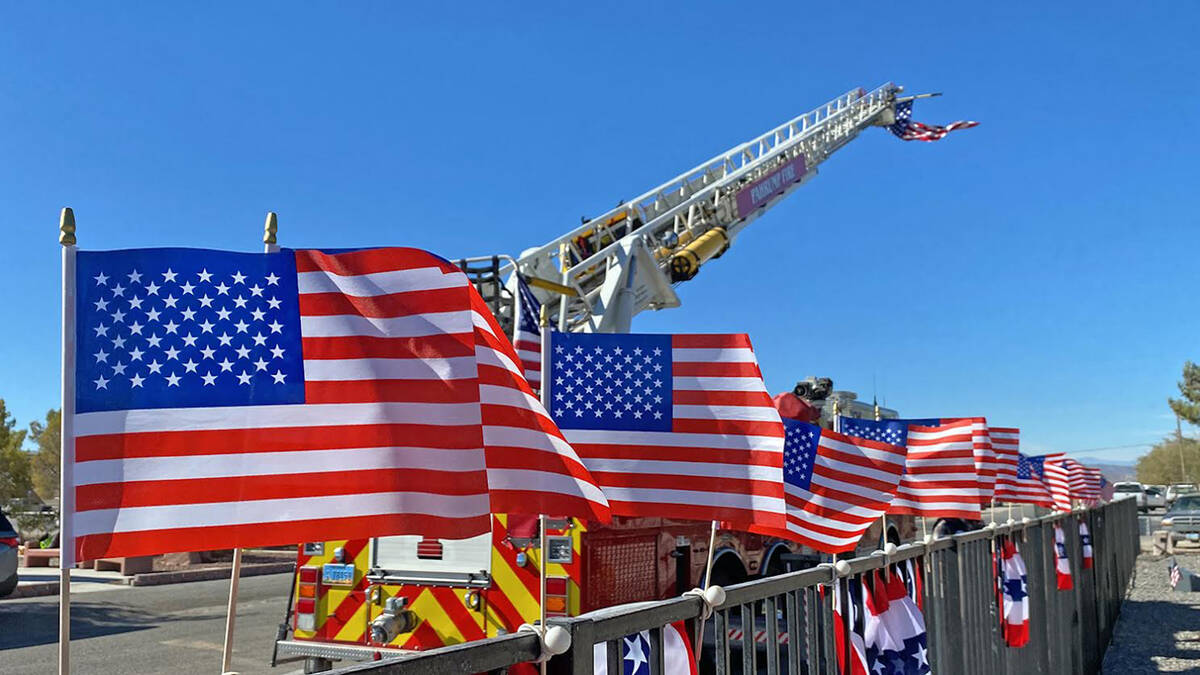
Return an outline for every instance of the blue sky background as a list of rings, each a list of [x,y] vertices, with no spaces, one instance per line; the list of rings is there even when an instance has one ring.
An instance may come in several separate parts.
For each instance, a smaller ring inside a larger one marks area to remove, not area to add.
[[[6,329],[0,332],[0,393],[23,426],[59,399],[59,208],[75,208],[81,247],[195,246],[257,251],[265,211],[280,213],[280,243],[291,246],[409,245],[452,256],[521,252],[721,151],[855,87],[896,81],[912,92],[945,91],[944,98],[916,103],[914,119],[935,123],[977,118],[982,125],[933,144],[905,143],[873,128],[823,165],[819,176],[745,231],[729,252],[680,289],[684,307],[638,317],[638,332],[750,332],[772,392],[808,375],[824,375],[870,399],[873,387],[887,404],[910,416],[987,415],[994,424],[1021,426],[1026,451],[1077,450],[1151,442],[1175,427],[1166,404],[1185,358],[1200,360],[1196,176],[1200,6],[1190,3],[999,3],[982,11],[951,4],[905,12],[892,3],[816,11],[791,3],[735,7],[723,2],[654,8],[643,3],[523,6],[468,2],[430,11],[389,3],[277,3],[175,7],[130,2],[70,10],[9,4],[0,25],[0,203],[0,285]],[[1142,450],[1132,448],[1088,454],[1109,459],[1133,458]]]

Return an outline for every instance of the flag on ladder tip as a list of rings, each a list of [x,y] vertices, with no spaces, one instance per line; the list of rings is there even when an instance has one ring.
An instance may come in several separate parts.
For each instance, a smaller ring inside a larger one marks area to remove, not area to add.
[[[680,621],[662,627],[663,655],[662,675],[697,675],[698,672],[694,653],[685,623]],[[642,632],[619,639],[622,668],[622,672],[613,675],[649,675],[652,671],[651,662],[655,657],[649,631]],[[593,670],[595,675],[608,675],[607,642],[600,642],[593,646]]]
[[[1066,544],[1064,531],[1060,523],[1055,523],[1054,527],[1055,547],[1056,574],[1057,586],[1057,590],[1071,590],[1073,587],[1073,582],[1071,566]]]
[[[1028,643],[1030,635],[1028,585],[1026,568],[1015,541],[1007,536],[997,540],[999,545],[997,552],[997,583],[999,588],[1001,601],[1001,627],[1005,642],[1010,647],[1023,647]]]
[[[74,487],[74,509],[67,513],[76,539],[64,543],[63,565],[84,559],[408,533],[456,539],[488,531],[491,512],[523,504],[560,514],[607,519],[605,497],[528,390],[511,347],[466,276],[450,263],[421,250],[392,248],[329,253],[309,249],[262,254],[182,249],[144,249],[75,253],[75,286],[74,440],[63,458]]]
[[[548,361],[547,399],[551,414],[604,491],[616,515],[728,521],[735,526],[759,525],[779,529],[786,528],[783,477],[784,426],[765,388],[749,338],[744,335],[585,334],[549,332],[543,337],[544,361]]]
[[[787,511],[787,530],[751,527],[751,531],[793,539],[822,552],[833,553],[853,550],[867,529],[885,513],[895,494],[905,463],[905,448],[837,433],[800,421],[783,419],[787,435],[783,462]]]
[[[898,102],[895,107],[895,122],[888,128],[892,133],[903,140],[909,141],[914,140],[931,142],[942,139],[951,131],[979,126],[977,121],[956,121],[944,126],[925,124],[911,120],[913,101],[909,101]]]

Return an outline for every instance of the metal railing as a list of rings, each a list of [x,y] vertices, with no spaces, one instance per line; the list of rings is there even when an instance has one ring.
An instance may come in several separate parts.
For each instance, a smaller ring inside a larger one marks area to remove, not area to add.
[[[1137,511],[1133,500],[1123,500],[1090,509],[1041,517],[899,547],[890,557],[880,553],[847,561],[840,574],[831,564],[730,586],[707,625],[701,673],[750,674],[836,675],[839,670],[833,627],[832,594],[820,591],[898,562],[915,559],[924,569],[923,602],[932,670],[936,673],[1001,674],[1050,673],[1088,674],[1098,672],[1132,574],[1139,548]],[[596,645],[602,645],[608,673],[621,673],[621,639],[642,632],[649,632],[651,675],[663,674],[663,629],[669,624],[685,620],[692,631],[704,608],[701,599],[684,597],[615,607],[576,617],[550,621],[570,632],[571,648],[548,662],[552,674],[593,675]],[[389,660],[346,667],[333,672],[381,675],[505,672],[508,667],[537,658],[540,643],[533,633],[515,634],[416,653]],[[993,554],[996,537],[1014,537],[1027,567],[1030,614],[1030,641],[1024,648],[1006,648],[998,608]],[[1060,592],[1056,586],[1054,524],[1075,530],[1066,537],[1074,589]],[[1094,567],[1084,570],[1077,529],[1085,521],[1092,537]]]

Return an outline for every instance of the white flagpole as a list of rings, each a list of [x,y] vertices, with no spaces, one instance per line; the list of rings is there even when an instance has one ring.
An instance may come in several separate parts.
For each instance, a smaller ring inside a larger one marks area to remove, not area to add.
[[[232,668],[233,636],[235,627],[236,609],[243,552],[241,548],[234,548],[231,570],[231,580],[222,653],[222,674],[230,673]],[[277,243],[277,215],[273,212],[268,212],[265,222],[263,239],[264,247],[264,253],[273,253],[279,250]]]
[[[541,512],[539,520],[539,607],[541,650],[539,667],[540,675],[547,675],[547,660],[545,654],[547,647],[546,585],[548,561],[547,540],[547,515]],[[544,305],[539,322],[541,326],[541,346],[540,399],[549,416],[550,397],[548,389],[550,380],[549,376],[551,345],[546,312]],[[520,310],[520,292],[518,279],[517,304],[514,305],[514,310]],[[514,311],[514,334],[520,318]],[[519,358],[517,366],[521,368]],[[519,269],[514,272],[519,275]],[[562,302],[565,306],[565,297]]]
[[[711,577],[714,560],[715,543],[718,526],[718,520],[711,520],[710,535],[705,569],[704,584],[704,590],[707,591],[712,585]],[[699,622],[697,622],[697,628],[694,643],[696,645],[695,650],[696,663],[699,664],[703,650],[704,630],[707,619],[707,617],[702,614]]]
[[[74,488],[73,472],[74,464],[75,367],[76,338],[75,317],[76,287],[76,227],[72,208],[63,208],[61,213],[59,242],[62,247],[62,367],[61,374],[60,521],[60,584],[59,675],[68,675],[70,671],[69,641],[70,637],[70,571],[75,563],[75,545],[73,532]]]

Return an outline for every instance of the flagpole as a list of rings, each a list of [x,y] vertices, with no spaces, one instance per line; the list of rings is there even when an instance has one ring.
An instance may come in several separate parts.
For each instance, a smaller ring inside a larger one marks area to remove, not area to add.
[[[233,639],[235,626],[237,601],[238,595],[243,552],[242,548],[234,548],[230,578],[230,589],[227,607],[227,612],[222,653],[222,674],[230,673],[232,666]],[[273,212],[268,212],[265,218],[263,240],[265,254],[278,252],[277,237],[278,223],[277,214]]]
[[[547,638],[546,593],[548,560],[547,543],[547,516],[543,513],[539,513],[539,590],[540,646],[539,665],[540,675],[547,675]],[[549,372],[551,355],[550,332],[548,328],[548,317],[544,304],[539,319],[541,326],[541,364],[539,397],[548,414],[550,403],[549,386]],[[514,335],[520,316],[514,311]],[[520,300],[519,277],[518,278],[517,304]],[[513,309],[519,309],[521,305],[515,304]],[[519,275],[519,269],[515,269],[514,273]],[[565,306],[565,296],[562,301]]]
[[[74,467],[75,365],[76,339],[75,314],[76,290],[76,227],[72,208],[66,207],[61,210],[59,242],[62,247],[62,328],[61,349],[62,367],[61,371],[60,498],[60,531],[59,535],[60,587],[58,670],[60,675],[68,675],[70,671],[70,595],[71,569],[75,563],[75,543],[73,530],[74,494],[73,471]]]
[[[879,545],[881,550],[886,549],[887,537],[887,530],[886,509],[880,514],[881,530]],[[874,403],[874,419],[878,422],[882,419],[880,406],[878,404],[876,400]]]
[[[711,520],[710,533],[705,570],[704,583],[704,590],[707,598],[707,591],[712,585],[711,579],[714,560],[715,543],[718,526],[718,520]],[[694,641],[695,647],[695,655],[697,666],[699,665],[703,647],[704,629],[707,619],[706,613],[702,613],[699,622],[697,623],[696,636]]]

